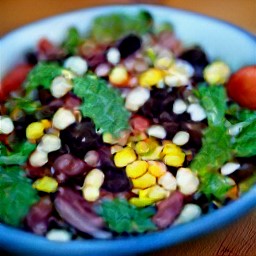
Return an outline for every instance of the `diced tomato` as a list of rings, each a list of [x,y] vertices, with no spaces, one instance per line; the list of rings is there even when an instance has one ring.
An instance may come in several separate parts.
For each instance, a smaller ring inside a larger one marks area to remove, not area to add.
[[[248,66],[243,68],[239,70],[231,76],[227,84],[227,88],[228,96],[240,105],[247,108],[254,110],[256,110],[256,65],[254,66]]]
[[[150,125],[150,124],[149,120],[144,117],[137,115],[136,115],[131,119],[130,123],[132,128],[136,131],[142,132],[146,131],[146,130]]]
[[[19,65],[18,65],[5,75],[5,76],[1,82],[0,91],[0,101],[5,101],[10,93],[11,92],[19,89],[21,85],[25,80],[27,75],[32,68],[32,66],[27,64],[21,64]]]

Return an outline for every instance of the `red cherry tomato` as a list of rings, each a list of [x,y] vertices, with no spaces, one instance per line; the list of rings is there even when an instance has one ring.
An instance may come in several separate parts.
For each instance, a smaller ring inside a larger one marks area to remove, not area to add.
[[[0,101],[5,101],[10,93],[11,92],[16,90],[20,88],[21,84],[24,82],[29,71],[31,70],[32,66],[27,64],[21,64],[19,65],[18,65],[13,69],[5,75],[5,76],[1,82],[0,91]]]
[[[243,107],[254,110],[256,110],[256,65],[254,66],[248,66],[243,68],[239,70],[231,76],[227,84],[227,88],[228,96],[236,102]]]

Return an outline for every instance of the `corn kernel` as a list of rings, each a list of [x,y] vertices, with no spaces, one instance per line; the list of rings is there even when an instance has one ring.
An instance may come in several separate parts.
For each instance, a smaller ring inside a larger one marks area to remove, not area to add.
[[[176,155],[182,153],[182,152],[181,148],[174,144],[169,142],[168,142],[164,143],[164,144],[162,152],[163,155],[170,154]]]
[[[139,193],[138,191],[139,198],[148,198],[148,193],[149,195],[150,189],[153,187],[148,187],[150,188],[143,189],[139,189]]]
[[[148,161],[149,166],[148,168],[148,172],[153,175],[153,176],[158,177],[162,176],[167,170],[167,169],[166,165],[162,162],[156,161]]]
[[[144,141],[139,141],[135,146],[135,150],[137,154],[144,154],[148,152],[149,152],[150,149],[149,144]]]
[[[161,153],[162,149],[162,146],[158,146],[153,150],[151,151],[146,154],[142,155],[141,158],[143,160],[159,160],[160,158]]]
[[[42,178],[38,179],[34,182],[32,186],[36,189],[43,192],[50,193],[56,192],[58,188],[58,183],[54,178],[46,176],[45,176]]]
[[[158,179],[158,184],[162,186],[165,190],[170,191],[175,191],[177,187],[177,185],[176,178],[171,174],[173,173],[167,172],[159,178]]]
[[[122,150],[124,148],[122,146],[118,145],[113,145],[111,148],[111,154],[114,154]]]
[[[94,202],[95,201],[99,198],[100,194],[100,192],[99,188],[92,186],[87,186],[83,188],[82,191],[84,199],[90,202]]]
[[[163,199],[167,197],[168,196],[168,192],[163,188],[157,185],[154,186],[149,189],[148,198],[158,201]]]
[[[136,155],[133,149],[129,147],[125,147],[127,148],[124,148],[115,154],[114,158],[114,162],[117,167],[124,167],[136,160]]]
[[[178,167],[182,166],[183,163],[185,159],[185,154],[183,153],[181,153],[177,155],[168,154],[164,156],[163,160],[165,164],[169,166]]]
[[[148,206],[154,204],[155,200],[148,198],[140,198],[134,197],[130,199],[129,202],[133,205],[137,207],[143,207]]]
[[[152,175],[148,173],[145,173],[145,174],[135,179],[132,179],[133,186],[136,188],[144,189],[154,185],[156,184],[156,177],[155,177]]]
[[[42,125],[43,123],[44,129],[49,129],[52,125],[51,121],[47,120],[48,119],[44,119],[42,120],[41,121]]]
[[[113,84],[117,86],[126,86],[128,82],[129,76],[127,71],[124,66],[119,65],[119,66],[114,67],[111,72],[109,76],[109,81]]]
[[[92,169],[86,176],[84,182],[83,187],[90,186],[92,186],[99,189],[102,185],[103,184],[105,175],[104,174],[101,170],[94,168],[96,169]]]
[[[223,62],[221,61],[215,61],[207,66],[204,70],[203,73],[205,80],[210,84],[223,84],[227,81],[229,77],[231,72],[229,66]]]
[[[152,68],[149,69],[141,74],[139,77],[139,85],[143,86],[144,87],[150,87],[157,84],[157,83],[163,79],[164,73],[164,72],[158,69]]]
[[[34,122],[30,124],[29,124],[27,128],[26,129],[26,137],[31,140],[35,140],[41,138],[43,136],[44,132],[44,125],[40,122]]]
[[[126,145],[129,137],[130,133],[129,131],[124,131],[120,132],[120,133],[119,137],[116,138],[111,135],[113,134],[108,133],[104,133],[103,136],[103,142],[110,144],[117,144],[122,146]]]
[[[131,178],[135,178],[139,177],[144,174],[147,170],[148,166],[148,163],[146,161],[142,161],[138,160],[139,161],[135,161],[132,163],[127,165],[126,168],[126,172],[127,176]]]
[[[136,142],[137,142],[147,139],[147,136],[145,132],[139,132],[141,133],[136,133],[136,135],[132,136],[129,137],[129,141]]]

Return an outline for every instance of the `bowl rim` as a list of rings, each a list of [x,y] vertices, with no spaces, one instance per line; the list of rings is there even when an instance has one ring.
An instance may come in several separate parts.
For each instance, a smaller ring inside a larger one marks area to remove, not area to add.
[[[230,223],[256,207],[256,184],[250,190],[237,200],[216,211],[207,214],[191,222],[170,227],[164,230],[142,235],[105,240],[74,240],[64,243],[47,240],[43,237],[0,223],[0,248],[6,249],[16,247],[15,251],[36,250],[41,253],[52,253],[51,255],[71,254],[76,252],[76,255],[102,255],[103,252],[106,255],[141,253],[159,249],[168,246],[172,246],[177,244],[213,231]],[[196,12],[171,7],[163,5],[141,4],[121,4],[117,5],[106,5],[84,8],[55,15],[44,18],[19,27],[4,35],[0,38],[0,42],[4,42],[22,31],[57,18],[66,17],[64,16],[78,13],[88,11],[109,9],[113,7],[137,7],[151,9],[166,9],[180,13],[184,15],[191,15],[206,19],[212,22],[228,25],[231,29],[235,29],[251,40],[256,44],[256,35],[232,23]],[[58,253],[56,250],[56,245],[58,248]],[[12,245],[15,240],[15,246]],[[33,243],[30,242],[33,238]]]

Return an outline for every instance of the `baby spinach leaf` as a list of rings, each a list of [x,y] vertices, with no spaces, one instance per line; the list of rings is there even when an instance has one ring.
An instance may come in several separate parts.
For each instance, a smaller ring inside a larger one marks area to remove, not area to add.
[[[98,207],[98,212],[102,217],[105,221],[110,229],[118,233],[125,233],[123,232],[132,233],[143,233],[143,232],[156,230],[156,225],[152,222],[151,218],[155,213],[155,207],[138,208],[130,204],[124,199],[115,198],[115,199],[111,201],[109,200],[103,201],[99,208]]]
[[[117,90],[109,86],[104,80],[100,79],[93,75],[88,75],[85,77],[78,77],[73,79],[74,87],[74,93],[84,101],[80,107],[82,113],[84,117],[88,117],[92,119],[97,129],[99,129],[103,132],[108,132],[114,135],[118,135],[120,131],[130,128],[128,122],[130,114],[124,107],[124,102],[122,98]]]
[[[0,211],[0,220],[10,225],[16,226],[20,226],[24,218],[28,212],[31,206],[39,200],[36,190],[32,188],[30,179],[26,178],[23,171],[17,166],[4,168],[0,166],[0,206],[1,204]]]
[[[227,98],[225,88],[222,86],[211,86],[199,85],[198,89],[200,100],[201,103],[206,112],[207,117],[209,126],[214,125],[218,125],[223,124],[225,115],[226,106],[226,102]]]
[[[25,83],[25,87],[26,91],[30,92],[40,86],[42,86],[46,89],[49,89],[52,81],[57,76],[61,75],[63,68],[61,68],[58,64],[54,63],[40,62],[30,71],[27,78]]]
[[[92,26],[91,35],[96,41],[101,42],[109,43],[119,39],[124,36],[128,34],[133,33],[141,35],[149,32],[152,28],[153,23],[151,15],[147,11],[142,11],[135,15],[130,15],[122,13],[116,13],[97,17],[93,22]]]

